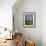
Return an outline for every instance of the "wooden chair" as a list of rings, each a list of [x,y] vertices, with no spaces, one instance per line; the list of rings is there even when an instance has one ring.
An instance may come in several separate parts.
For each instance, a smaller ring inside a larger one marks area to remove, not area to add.
[[[22,44],[22,33],[15,33],[15,38],[16,46],[21,46]]]
[[[35,43],[31,40],[26,40],[25,42],[25,46],[35,46]]]

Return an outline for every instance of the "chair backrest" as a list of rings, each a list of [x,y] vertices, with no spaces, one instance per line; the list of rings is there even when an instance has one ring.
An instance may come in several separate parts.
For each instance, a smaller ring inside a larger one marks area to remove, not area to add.
[[[25,42],[25,46],[35,46],[35,43],[31,40],[26,40]]]

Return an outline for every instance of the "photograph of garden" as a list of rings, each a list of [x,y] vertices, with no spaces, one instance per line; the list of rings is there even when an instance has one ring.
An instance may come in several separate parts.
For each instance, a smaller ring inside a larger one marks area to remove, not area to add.
[[[26,14],[25,17],[25,25],[33,25],[33,14]]]

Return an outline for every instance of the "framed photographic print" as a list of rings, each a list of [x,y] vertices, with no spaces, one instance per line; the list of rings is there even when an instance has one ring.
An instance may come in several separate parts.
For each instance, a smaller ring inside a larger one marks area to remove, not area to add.
[[[24,27],[32,27],[30,28],[36,27],[36,12],[24,12],[24,17],[23,15],[24,19]]]

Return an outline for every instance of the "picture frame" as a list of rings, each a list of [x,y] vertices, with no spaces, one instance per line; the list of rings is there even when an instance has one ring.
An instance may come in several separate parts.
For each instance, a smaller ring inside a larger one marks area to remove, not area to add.
[[[36,27],[36,12],[24,12],[23,15],[23,23],[24,27],[32,28]]]

